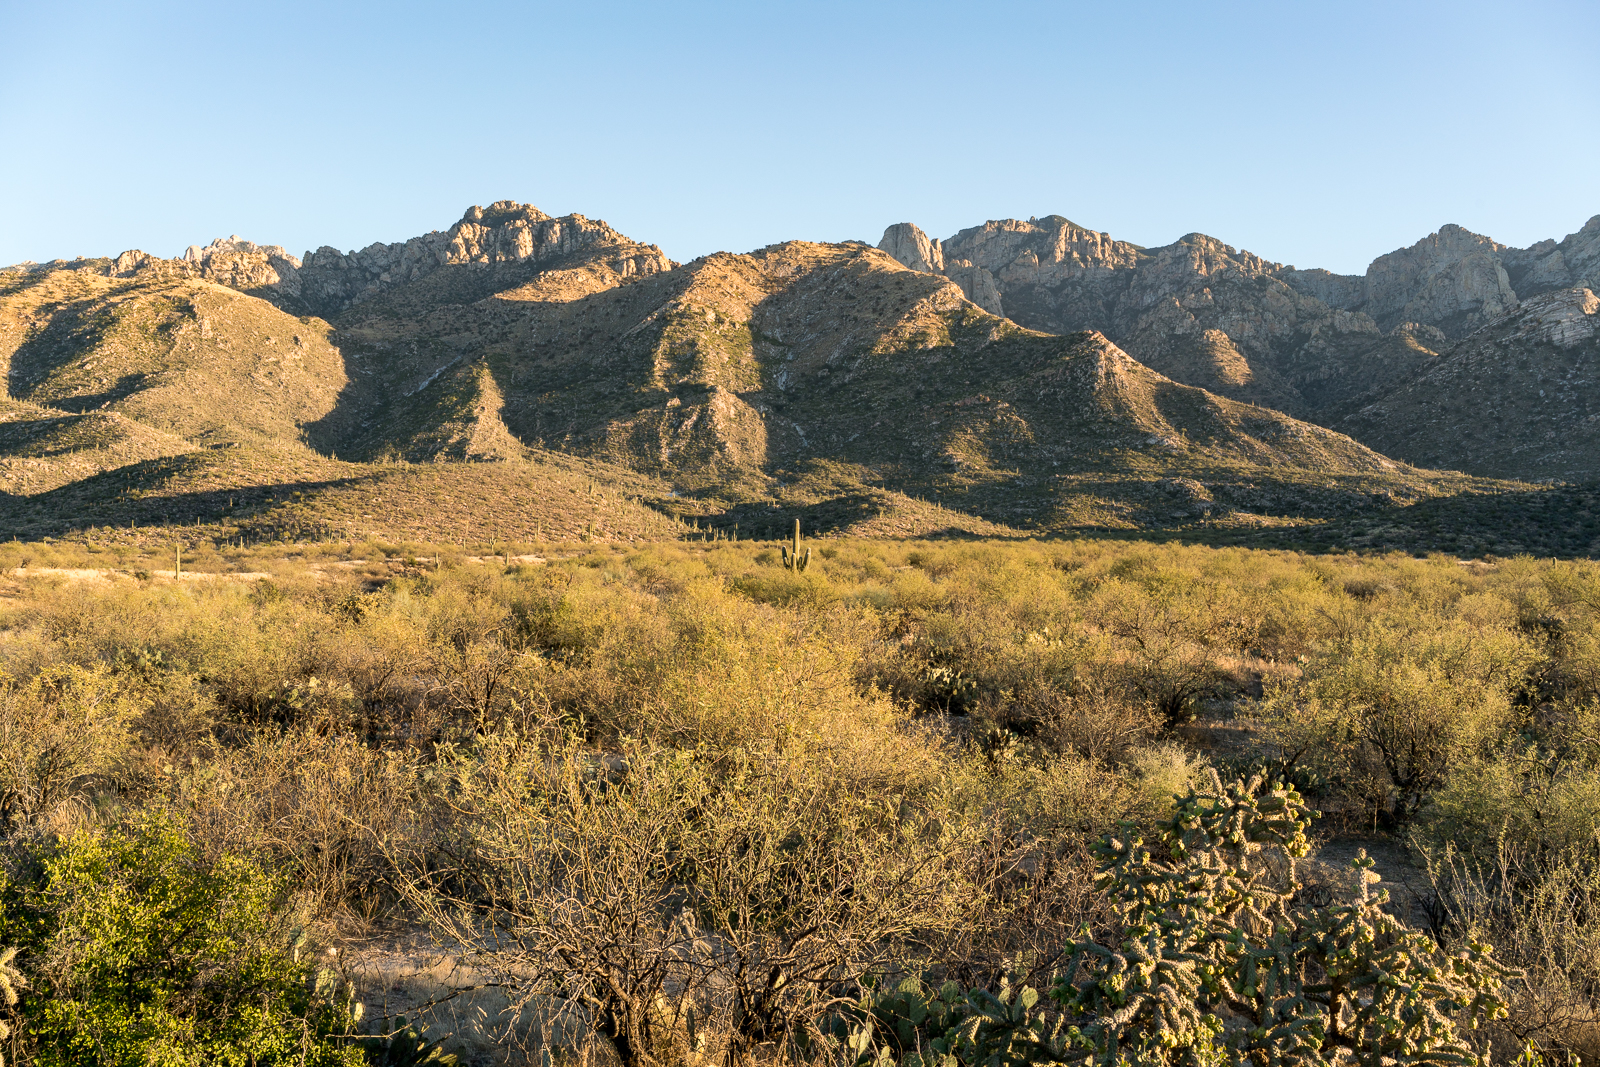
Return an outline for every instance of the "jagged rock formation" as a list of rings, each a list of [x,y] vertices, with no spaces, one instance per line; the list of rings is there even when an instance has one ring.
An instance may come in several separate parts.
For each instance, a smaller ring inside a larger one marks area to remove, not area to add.
[[[941,242],[936,239],[931,239],[916,225],[909,223],[899,223],[887,228],[878,247],[897,261],[913,270],[942,274],[946,270]]]
[[[605,224],[577,214],[554,219],[532,206],[504,200],[485,208],[474,206],[451,228],[392,244],[376,243],[346,254],[326,245],[298,260],[279,246],[260,246],[235,235],[204,246],[190,246],[179,260],[165,261],[138,250],[125,251],[109,265],[109,275],[128,278],[141,271],[197,277],[266,299],[288,310],[329,317],[357,303],[369,301],[458,268],[475,275],[464,285],[458,276],[455,287],[475,299],[512,286],[552,261],[576,258],[595,259],[621,279],[669,269],[673,265],[656,246],[634,243]]]
[[[1589,287],[1556,290],[1522,300],[1516,310],[1458,342],[1425,371],[1344,420],[1339,426],[1386,452],[1420,464],[1523,479],[1558,479],[1579,482],[1600,480],[1600,313],[1600,301]]]
[[[1374,259],[1365,276],[1336,275],[1320,270],[1297,271],[1288,267],[1278,273],[1294,287],[1338,308],[1363,312],[1386,328],[1407,320],[1434,325],[1454,340],[1516,309],[1520,300],[1561,288],[1592,288],[1600,278],[1600,216],[1592,217],[1581,230],[1558,242],[1546,240],[1524,249],[1510,248],[1451,224],[1412,246]]]
[[[486,208],[472,207],[452,228],[393,244],[377,243],[346,255],[326,246],[308,254],[299,273],[299,301],[319,314],[328,315],[457,268],[467,268],[484,277],[473,287],[480,297],[507,288],[549,262],[586,255],[600,260],[622,280],[668,269],[673,265],[655,245],[641,245],[620,235],[608,225],[576,214],[554,219],[530,205],[503,200]]]
[[[1176,380],[1330,425],[1433,364],[1448,344],[1517,309],[1520,299],[1561,287],[1591,286],[1590,274],[1600,274],[1600,215],[1561,242],[1545,241],[1525,249],[1509,248],[1457,226],[1448,226],[1410,247],[1377,258],[1363,277],[1272,263],[1201,234],[1190,234],[1168,246],[1146,249],[1079,226],[1060,216],[990,222],[938,242],[907,222],[890,227],[879,246],[911,268],[944,274],[961,285],[969,297],[1027,327],[1057,333],[1093,328],[1105,333],[1141,361]]]
[[[938,244],[944,269],[975,300],[1029,328],[1058,334],[1093,328],[1106,334],[1141,361],[1171,378],[1237,399],[1312,417],[1319,406],[1301,393],[1300,384],[1316,381],[1319,393],[1345,376],[1327,373],[1326,363],[1381,339],[1381,332],[1370,319],[1342,314],[1321,301],[1301,294],[1273,275],[1281,266],[1195,233],[1163,248],[1147,249],[1083,228],[1058,215],[1040,219],[999,221],[968,229]],[[907,250],[917,246],[920,230],[903,223],[881,247]]]

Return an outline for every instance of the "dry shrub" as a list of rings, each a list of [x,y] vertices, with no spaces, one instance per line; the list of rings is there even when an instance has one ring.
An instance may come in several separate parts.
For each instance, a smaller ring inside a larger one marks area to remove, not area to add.
[[[1468,856],[1447,844],[1428,852],[1428,873],[1434,891],[1435,933],[1451,946],[1479,937],[1493,945],[1499,959],[1522,970],[1508,988],[1511,1015],[1500,1027],[1501,1051],[1508,1057],[1528,1044],[1545,1053],[1572,1053],[1589,1065],[1600,1063],[1600,861],[1600,839],[1581,850],[1539,853],[1504,835],[1488,855]]]
[[[693,1037],[721,1034],[729,1059],[739,1063],[813,1027],[837,986],[904,956],[914,939],[958,925],[974,897],[960,882],[960,835],[914,807],[855,789],[822,749],[792,755],[629,748],[623,765],[613,771],[573,742],[502,731],[483,737],[474,751],[447,756],[439,775],[458,817],[444,848],[396,852],[411,877],[407,894],[445,939],[471,947],[479,967],[511,994],[513,1015],[544,997],[556,997],[606,1035],[627,1067],[680,1059]]]
[[[1117,685],[1101,671],[1090,669],[1081,672],[1070,691],[1057,687],[1037,687],[1025,691],[1025,696],[1040,724],[1039,736],[1055,753],[1073,752],[1089,760],[1118,764],[1126,762],[1131,752],[1155,733],[1161,723],[1149,704]]]
[[[229,853],[269,857],[275,867],[292,872],[311,906],[322,916],[370,918],[385,910],[395,897],[385,852],[397,838],[426,832],[428,812],[416,806],[417,784],[425,766],[416,752],[370,748],[351,735],[326,735],[303,728],[263,732],[239,747],[218,750],[210,760],[177,771],[167,803],[181,813],[190,832],[212,856]]]
[[[60,805],[78,798],[95,778],[109,774],[126,758],[133,738],[131,726],[141,709],[104,669],[63,665],[46,669],[23,683],[9,677],[0,678],[0,824],[34,824]]]
[[[1143,582],[1114,579],[1103,584],[1088,609],[1088,620],[1119,643],[1116,658],[1124,683],[1148,701],[1168,728],[1193,719],[1195,700],[1222,691],[1230,677],[1217,663],[1218,657],[1240,653],[1251,647],[1260,621],[1236,592],[1213,582],[1196,581],[1160,573],[1144,574],[1135,566],[1125,571],[1141,575]]]

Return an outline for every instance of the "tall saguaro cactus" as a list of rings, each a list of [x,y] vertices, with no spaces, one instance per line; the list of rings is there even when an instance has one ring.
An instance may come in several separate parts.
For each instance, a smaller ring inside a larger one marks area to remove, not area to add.
[[[807,547],[803,556],[800,551],[801,537],[801,523],[797,517],[794,524],[794,531],[791,544],[781,548],[783,566],[796,573],[803,572],[809,563],[811,556],[811,549]]]

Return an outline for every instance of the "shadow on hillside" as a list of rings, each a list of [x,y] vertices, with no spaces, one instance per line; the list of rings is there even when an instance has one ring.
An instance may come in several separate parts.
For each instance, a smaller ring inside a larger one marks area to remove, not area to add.
[[[63,364],[68,363],[103,340],[116,323],[115,315],[89,298],[71,303],[54,311],[44,329],[23,341],[12,354],[8,370],[8,396],[31,401],[33,391]],[[63,402],[51,400],[51,406],[66,409]]]
[[[1593,558],[1600,554],[1600,486],[1562,485],[1495,494],[1462,494],[1404,505],[1373,506],[1353,515],[1323,520],[1313,518],[1259,526],[1200,519],[1173,528],[1043,525],[1024,527],[1012,520],[1013,533],[985,539],[1012,540],[1078,538],[1182,543],[1323,552],[1444,552],[1463,558],[1527,554],[1540,557]],[[91,527],[174,527],[217,524],[262,538],[348,536],[347,526],[383,526],[383,518],[365,524],[363,510],[381,511],[380,501],[393,501],[407,490],[376,469],[347,477],[287,479],[276,483],[162,492],[174,479],[204,471],[205,455],[160,458],[106,472],[32,497],[0,493],[0,528],[8,536],[33,540]],[[699,519],[700,531],[688,537],[775,540],[789,537],[798,518],[805,538],[837,535],[895,505],[878,491],[843,489],[835,495],[798,506],[749,501]],[[908,519],[940,523],[912,534],[916,539],[972,538],[956,517],[908,505]],[[481,499],[476,518],[489,520],[503,537],[531,537],[531,531],[517,532],[527,515],[510,515],[497,497]],[[1002,523],[1010,516],[997,509],[974,509],[975,516]],[[426,509],[428,500],[401,496],[402,507]],[[660,510],[640,498],[638,503],[659,514]],[[1119,486],[1106,484],[1109,497]]]
[[[1600,523],[1595,511],[1600,486],[1556,486],[1495,494],[1460,494],[1328,521],[1256,529],[1220,527],[1186,529],[1130,535],[1141,539],[1213,545],[1297,550],[1316,553],[1333,552],[1380,553],[1394,551],[1418,554],[1443,552],[1463,558],[1526,555],[1567,559],[1600,558]]]
[[[494,265],[487,271],[476,265],[446,265],[414,282],[325,316],[336,330],[329,340],[340,350],[346,381],[328,414],[301,427],[303,439],[318,451],[361,459],[383,454],[392,445],[403,451],[410,433],[382,434],[382,427],[431,426],[430,402],[439,396],[435,391],[451,365],[472,364],[486,356],[506,406],[499,414],[511,432],[527,445],[542,438],[584,437],[611,419],[629,416],[637,408],[628,389],[617,387],[616,346],[598,343],[578,371],[579,381],[535,382],[541,374],[573,372],[574,363],[565,359],[550,365],[528,354],[533,349],[520,345],[512,357],[488,353],[508,337],[543,336],[536,323],[549,310],[536,301],[495,301],[495,295],[521,287],[545,272],[561,270],[588,261],[582,252],[540,260]],[[562,319],[583,319],[579,309],[617,297],[618,288],[583,295],[562,308]],[[571,394],[576,383],[599,396],[597,417]],[[396,353],[427,353],[429,360],[396,370]],[[362,335],[377,323],[379,339],[363,341]],[[403,383],[425,383],[406,393]],[[448,307],[449,315],[432,315]]]
[[[220,523],[300,530],[328,526],[308,510],[302,517],[286,513],[294,505],[294,498],[371,481],[374,474],[340,479],[291,481],[272,485],[219,488],[160,495],[131,496],[129,490],[144,492],[174,470],[172,458],[132,465],[134,485],[130,486],[130,468],[119,468],[32,497],[0,493],[0,526],[8,535],[27,540],[61,535],[92,526],[120,528],[176,527]]]
[[[869,492],[845,492],[833,497],[806,505],[788,505],[754,502],[736,505],[709,519],[707,524],[719,530],[733,531],[736,526],[739,537],[746,540],[776,540],[791,536],[795,519],[801,520],[803,536],[821,536],[836,535],[852,524],[871,517],[881,510],[883,501]]]
[[[1377,505],[1357,515],[1324,520],[1314,518],[1272,527],[1197,521],[1179,527],[1134,529],[1090,525],[1032,529],[985,537],[989,540],[1071,539],[1118,540],[1289,550],[1317,553],[1443,552],[1463,557],[1529,555],[1572,559],[1600,557],[1600,506],[1600,486],[1557,486],[1498,494],[1462,494],[1408,505]],[[805,537],[834,535],[877,512],[883,501],[868,493],[842,493],[837,497],[801,507],[774,508],[764,504],[742,504],[702,521],[705,529],[731,534],[736,523],[740,539],[770,540],[790,537],[794,520],[800,518]],[[915,534],[916,539],[971,538],[956,526]],[[1002,523],[1007,516],[997,513],[985,517]]]
[[[121,375],[110,388],[98,393],[52,399],[51,406],[66,411],[81,415],[105,406],[122,401],[142,388],[149,376],[141,372]]]

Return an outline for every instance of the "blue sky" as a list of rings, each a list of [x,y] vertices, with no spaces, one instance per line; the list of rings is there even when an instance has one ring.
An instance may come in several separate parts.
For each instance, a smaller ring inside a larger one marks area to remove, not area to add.
[[[1454,221],[1513,245],[1568,234],[1600,210],[1599,60],[1594,51],[1596,0],[1505,3],[901,3],[640,4],[99,2],[0,0],[0,264],[143,249],[165,255],[232,233],[299,252],[325,243],[347,249],[448,227],[468,205],[507,198],[602,219],[681,260],[793,238],[877,240],[885,225],[909,219],[938,237],[989,219],[1058,213],[1122,239],[1155,246],[1199,230],[1277,261],[1358,273],[1376,256]]]

